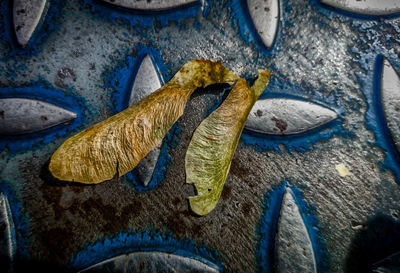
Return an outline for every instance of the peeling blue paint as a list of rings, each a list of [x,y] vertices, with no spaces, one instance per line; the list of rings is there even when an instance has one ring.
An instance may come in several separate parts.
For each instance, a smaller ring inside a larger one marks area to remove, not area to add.
[[[317,217],[315,215],[315,207],[309,204],[302,198],[303,192],[299,189],[293,186],[289,186],[292,190],[296,203],[299,208],[300,213],[302,217],[310,238],[314,252],[314,256],[316,261],[317,272],[321,273],[328,272],[329,264],[329,259],[327,247],[319,232],[320,228]]]
[[[272,273],[274,272],[275,241],[281,206],[286,187],[290,187],[294,194],[295,200],[308,232],[313,248],[318,273],[327,272],[328,264],[328,259],[327,248],[322,238],[319,233],[319,228],[317,218],[313,214],[314,208],[308,205],[302,198],[302,191],[290,185],[285,180],[281,184],[275,187],[265,195],[263,204],[264,214],[259,223],[257,229],[257,233],[259,234],[257,260],[259,272]]]
[[[175,239],[171,233],[166,234],[150,229],[148,230],[136,233],[132,231],[122,232],[111,237],[107,237],[94,243],[85,245],[82,250],[75,255],[70,261],[70,268],[77,270],[81,270],[104,260],[118,255],[141,251],[159,251],[171,253],[185,257],[197,259],[208,265],[216,264],[222,272],[222,263],[217,252],[209,249],[208,247],[204,245],[199,247],[190,239],[181,240]]]
[[[389,169],[393,171],[396,178],[396,182],[400,184],[400,156],[394,144],[386,123],[381,103],[381,78],[383,59],[383,55],[377,55],[375,61],[373,60],[374,54],[364,55],[362,60],[360,60],[363,64],[372,67],[366,74],[360,73],[356,74],[362,86],[368,105],[368,109],[366,115],[366,121],[368,128],[374,132],[376,140],[374,144],[382,148],[385,152],[386,156],[384,162],[381,162],[382,170]]]
[[[354,72],[359,82],[367,103],[368,108],[365,116],[367,128],[374,132],[376,140],[372,144],[384,149],[385,155],[384,162],[380,162],[382,172],[389,168],[393,172],[396,178],[396,182],[400,184],[400,156],[393,143],[384,118],[380,101],[380,86],[382,66],[382,56],[389,58],[392,64],[399,70],[398,56],[393,50],[391,44],[399,42],[392,38],[400,35],[400,30],[395,20],[389,20],[400,16],[400,14],[395,14],[383,16],[371,16],[361,15],[341,10],[336,8],[321,4],[318,0],[311,0],[312,6],[320,13],[324,15],[329,19],[336,18],[343,22],[350,22],[350,26],[360,34],[356,45],[350,49],[350,54],[354,54],[353,62],[359,66],[362,71]],[[382,33],[389,33],[392,35],[385,35]]]
[[[277,186],[271,191],[265,195],[263,204],[264,214],[259,223],[257,228],[257,232],[260,237],[258,241],[258,252],[256,258],[257,258],[258,272],[273,273],[274,261],[275,240],[280,210],[281,205],[286,186],[286,182],[283,182],[281,185]]]
[[[80,129],[81,125],[87,122],[86,118],[87,114],[83,109],[85,109],[85,103],[82,98],[72,95],[72,91],[66,92],[54,89],[49,84],[40,80],[37,82],[32,82],[24,87],[15,88],[11,86],[0,88],[0,98],[28,98],[40,100],[50,103],[71,111],[77,114],[77,118],[69,122],[69,124],[62,124],[37,132],[28,134],[13,136],[0,136],[0,151],[8,148],[8,155],[11,156],[23,152],[40,149],[45,145],[54,141],[58,138],[78,131]]]
[[[387,57],[398,72],[400,68],[399,56],[394,51],[391,45],[398,42],[391,37],[400,35],[400,30],[397,21],[383,20],[379,22],[354,20],[350,26],[360,33],[359,40],[356,47],[351,48],[351,53],[354,55],[353,62],[360,67],[360,71],[355,73],[360,85],[368,106],[365,116],[367,128],[373,131],[375,135],[375,143],[370,143],[383,149],[385,153],[385,157],[384,162],[380,162],[382,172],[388,169],[392,171],[396,178],[396,182],[400,184],[400,156],[394,145],[386,124],[383,114],[382,106],[380,100],[380,92],[382,65],[382,61],[383,57]],[[384,35],[381,33],[389,33],[393,32],[388,39],[388,35]]]

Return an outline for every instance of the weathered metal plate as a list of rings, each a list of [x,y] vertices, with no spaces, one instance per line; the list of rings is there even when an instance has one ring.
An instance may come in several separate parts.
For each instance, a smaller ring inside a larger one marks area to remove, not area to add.
[[[118,256],[94,265],[79,272],[93,273],[96,272],[172,272],[197,272],[218,273],[219,271],[217,266],[208,265],[197,260],[177,255],[153,251],[155,252],[137,252]]]
[[[378,8],[369,1],[348,1],[288,0],[263,2],[234,0],[172,1],[161,7],[161,1],[143,1],[141,9],[92,0],[69,1],[48,0],[43,13],[32,9],[36,19],[24,22],[30,29],[24,48],[14,32],[13,1],[0,1],[0,99],[20,98],[56,105],[59,113],[69,113],[72,119],[19,134],[0,135],[0,189],[9,202],[7,217],[11,217],[13,225],[8,225],[0,242],[12,242],[13,252],[6,260],[13,260],[13,272],[39,269],[54,272],[68,271],[77,272],[111,259],[134,253],[170,253],[185,260],[194,259],[223,272],[274,272],[287,262],[299,259],[313,272],[372,272],[395,269],[400,246],[400,157],[398,143],[397,81],[400,70],[400,18],[396,1],[381,1],[385,5]],[[185,183],[184,157],[192,135],[197,125],[222,102],[229,90],[228,86],[215,86],[195,92],[186,106],[185,113],[169,132],[146,171],[134,170],[121,178],[90,186],[56,181],[48,171],[49,158],[63,141],[78,132],[129,107],[132,90],[150,87],[147,92],[169,80],[182,65],[193,58],[220,60],[236,73],[252,81],[260,69],[271,69],[271,82],[260,98],[259,106],[264,101],[275,102],[254,110],[251,117],[258,118],[261,110],[269,119],[256,130],[245,128],[233,159],[224,190],[215,210],[203,217],[194,216],[188,205],[187,197],[195,195],[194,188]],[[287,246],[297,241],[307,246],[304,256],[294,254],[299,248]],[[267,19],[277,25],[267,25],[269,36],[263,38]],[[25,115],[24,121],[32,127],[32,115]],[[283,198],[288,187],[293,201]],[[297,239],[287,235],[290,230],[296,230]],[[302,272],[290,263],[291,272]],[[35,109],[37,118],[41,112]]]

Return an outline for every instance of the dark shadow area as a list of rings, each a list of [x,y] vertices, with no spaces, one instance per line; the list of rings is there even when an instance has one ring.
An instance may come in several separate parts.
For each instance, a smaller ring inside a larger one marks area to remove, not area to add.
[[[374,272],[381,273],[396,273],[400,272],[400,252],[398,252],[382,260],[375,264],[374,268]]]
[[[0,264],[1,272],[7,273],[10,272],[17,273],[28,272],[55,273],[55,272],[60,273],[68,273],[77,272],[69,268],[67,268],[58,264],[50,262],[29,261],[25,259],[17,258],[12,264],[8,257],[0,256]]]
[[[217,84],[213,84],[206,86],[208,87],[199,87],[195,90],[191,96],[191,97],[202,96],[205,94],[209,94],[213,93],[218,94],[226,91],[232,88],[234,85],[235,84],[231,85],[227,83],[215,83]],[[226,93],[225,98],[227,95]]]
[[[376,216],[367,221],[355,236],[350,246],[350,249],[345,262],[345,272],[350,273],[361,272],[365,273],[374,272],[400,272],[400,271],[377,271],[377,265],[379,265],[382,260],[386,260],[387,258],[400,251],[400,221],[396,221],[391,217],[384,215],[376,215]],[[393,268],[390,264],[386,264],[385,267],[389,268]]]

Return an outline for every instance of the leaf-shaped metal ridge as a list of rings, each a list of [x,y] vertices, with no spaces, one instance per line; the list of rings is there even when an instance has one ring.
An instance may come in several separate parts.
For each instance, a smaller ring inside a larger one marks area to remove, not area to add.
[[[24,48],[29,42],[39,23],[44,15],[45,10],[47,2],[46,0],[13,0],[13,20],[14,28],[16,39],[20,47]]]
[[[324,4],[340,9],[351,12],[363,15],[378,16],[390,15],[396,13],[400,12],[400,1],[396,0],[361,0],[363,1],[357,0],[319,0]]]
[[[204,60],[192,60],[185,64],[168,83],[138,103],[115,115],[81,132],[65,141],[55,152],[50,160],[49,169],[54,177],[63,180],[90,184],[97,183],[112,179],[116,174],[120,176],[130,171],[152,150],[159,144],[172,126],[183,113],[187,101],[191,95],[197,88],[219,83],[234,83],[239,77],[226,68],[219,62]]]
[[[314,103],[309,102],[296,99],[286,98],[266,98],[257,101],[253,107],[246,123],[245,128],[248,130],[270,135],[290,135],[302,133],[318,127],[338,118],[337,112]]]
[[[278,224],[275,242],[275,249],[276,253],[275,266],[278,272],[316,272],[316,263],[312,243],[296,202],[292,190],[288,187],[287,187],[283,197]]]
[[[169,253],[154,251],[150,251],[148,252],[138,252],[117,256],[89,267],[81,271],[86,273],[105,272],[123,273],[128,272],[143,272],[141,273],[150,272],[154,273],[161,272],[165,273],[182,272],[197,272],[218,273],[219,271],[217,266],[209,262],[207,264],[195,259]]]
[[[247,0],[247,4],[250,16],[257,31],[261,39],[267,48],[271,48],[275,39],[276,34],[278,26],[279,14],[279,0]]]
[[[12,269],[12,263],[14,259],[16,248],[15,241],[13,237],[13,232],[14,226],[8,201],[4,194],[0,192],[0,251],[0,264],[7,267],[10,273]],[[1,269],[4,270],[4,267]]]
[[[55,105],[48,103],[44,101],[27,98],[4,98],[0,100],[0,135],[17,135],[36,132],[61,124],[69,121],[77,117],[76,113],[70,111]]]
[[[153,62],[150,56],[146,54],[143,59],[136,74],[129,101],[129,106],[137,103],[141,100],[149,95],[161,87],[163,82],[161,75],[158,71],[158,69]],[[149,152],[147,156],[143,159],[139,163],[136,168],[137,173],[140,180],[144,186],[147,186],[151,180],[155,167],[161,151],[161,142],[156,148]]]
[[[169,1],[161,0],[153,0],[149,1],[145,0],[101,0],[101,1],[114,5],[125,8],[136,10],[143,10],[154,11],[170,9],[175,8],[186,5],[191,3],[200,2],[197,0],[167,0]]]
[[[265,90],[269,80],[269,70],[259,71],[259,77],[251,88],[248,85],[247,81],[243,79],[239,79],[222,104],[204,120],[200,124],[195,131],[186,153],[185,162],[186,178],[186,182],[195,186],[198,195],[189,197],[190,206],[192,211],[197,214],[202,216],[207,214],[215,208],[219,200],[230,168],[231,162],[240,138],[244,125],[252,107],[261,93]]]
[[[387,59],[383,59],[383,66],[381,78],[381,102],[383,111],[387,125],[395,145],[398,151],[400,151],[400,113],[398,109],[400,108],[400,79],[398,75],[393,67]]]

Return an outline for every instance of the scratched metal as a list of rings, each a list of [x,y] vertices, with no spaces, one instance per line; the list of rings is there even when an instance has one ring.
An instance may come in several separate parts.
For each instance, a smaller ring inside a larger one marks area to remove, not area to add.
[[[93,272],[134,272],[165,272],[163,273],[172,272],[198,272],[217,273],[219,272],[218,267],[206,264],[197,260],[166,253],[158,252],[139,252],[115,257],[92,266],[79,272],[84,272],[88,273]]]
[[[2,270],[6,272],[12,272],[12,265],[14,258],[16,250],[15,239],[13,234],[14,232],[14,227],[13,220],[7,198],[5,197],[3,193],[0,193],[0,226],[1,230],[0,241],[0,262],[2,266]]]
[[[135,77],[129,100],[129,106],[130,106],[138,102],[145,97],[146,97],[161,87],[163,82],[162,78],[160,78],[160,73],[149,55],[145,55],[140,65]],[[161,143],[156,148],[149,152],[149,154],[143,159],[140,162],[136,168],[140,180],[144,186],[148,185],[151,179],[159,157],[161,150]]]
[[[396,182],[397,150],[384,145],[393,139],[390,134],[374,123],[385,122],[379,99],[381,71],[376,63],[378,55],[386,57],[396,71],[400,71],[399,15],[363,17],[354,12],[337,9],[314,0],[279,0],[279,22],[274,44],[267,49],[254,26],[245,0],[204,1],[206,8],[202,10],[202,5],[190,4],[169,10],[141,12],[89,0],[73,1],[51,0],[48,4],[60,3],[57,16],[49,11],[46,17],[51,19],[39,28],[42,38],[37,40],[33,36],[24,50],[13,49],[12,22],[7,1],[0,1],[0,93],[7,89],[7,94],[39,84],[56,91],[36,98],[32,90],[29,97],[54,103],[53,94],[63,93],[82,102],[81,124],[68,130],[53,127],[52,135],[45,132],[0,138],[0,189],[7,194],[14,222],[16,239],[15,272],[47,268],[51,272],[78,271],[116,256],[139,251],[157,251],[174,253],[188,258],[196,256],[219,266],[226,272],[274,272],[275,258],[265,264],[261,259],[265,250],[259,238],[268,238],[272,245],[277,231],[267,226],[279,218],[280,206],[270,206],[273,190],[285,180],[293,187],[302,190],[300,212],[306,211],[315,217],[315,222],[303,220],[308,230],[318,232],[319,240],[312,241],[316,262],[317,272],[373,272],[377,263],[399,251],[400,180]],[[128,102],[134,79],[132,68],[147,49],[153,54],[166,83],[186,61],[196,58],[220,60],[236,73],[251,80],[256,77],[258,69],[269,68],[272,74],[271,82],[262,97],[296,98],[325,106],[338,114],[337,119],[308,131],[290,136],[268,135],[244,131],[233,159],[224,190],[215,210],[203,217],[193,216],[186,198],[195,194],[193,186],[185,184],[184,158],[191,136],[198,125],[226,96],[227,86],[216,86],[195,92],[186,106],[185,113],[165,140],[165,172],[155,171],[162,179],[158,185],[147,190],[138,187],[135,178],[123,177],[95,185],[85,186],[54,180],[47,170],[48,161],[58,146],[70,136],[119,112],[115,98],[118,90],[125,92],[124,101]]]
[[[77,117],[76,113],[70,111],[49,103],[43,101],[24,98],[5,98],[0,100],[0,135],[17,135],[37,132],[60,124],[68,122]]]
[[[151,10],[155,11],[168,9],[175,8],[180,6],[190,4],[188,3],[198,2],[198,0],[171,0],[167,1],[159,0],[141,1],[143,0],[101,0],[110,4],[126,8],[138,10],[144,10],[148,11]]]
[[[266,0],[268,1],[260,0],[248,0],[247,4],[252,21],[261,39],[267,48],[271,47],[274,41],[278,25],[279,15],[279,0]]]
[[[312,244],[298,207],[295,200],[291,189],[287,188],[284,194],[281,206],[276,239],[276,272],[317,272],[316,264]]]
[[[399,128],[400,116],[400,79],[397,73],[393,67],[386,58],[383,63],[383,66],[381,82],[381,96],[383,112],[384,112],[387,125],[390,131],[397,149],[400,151],[400,132]]]
[[[42,19],[45,15],[46,11],[46,0],[32,0],[28,1],[20,0],[13,0],[13,19],[15,35],[18,43],[22,48],[26,47],[39,24]]]
[[[400,12],[400,2],[396,0],[378,0],[380,1],[372,0],[362,0],[364,1],[356,0],[321,0],[322,3],[351,12],[366,15],[388,15]]]
[[[284,98],[268,98],[266,99],[261,99],[256,102],[246,122],[245,128],[249,130],[261,133],[275,135],[287,135],[303,133],[323,125],[337,118],[338,116],[334,111],[313,103],[299,100]]]

